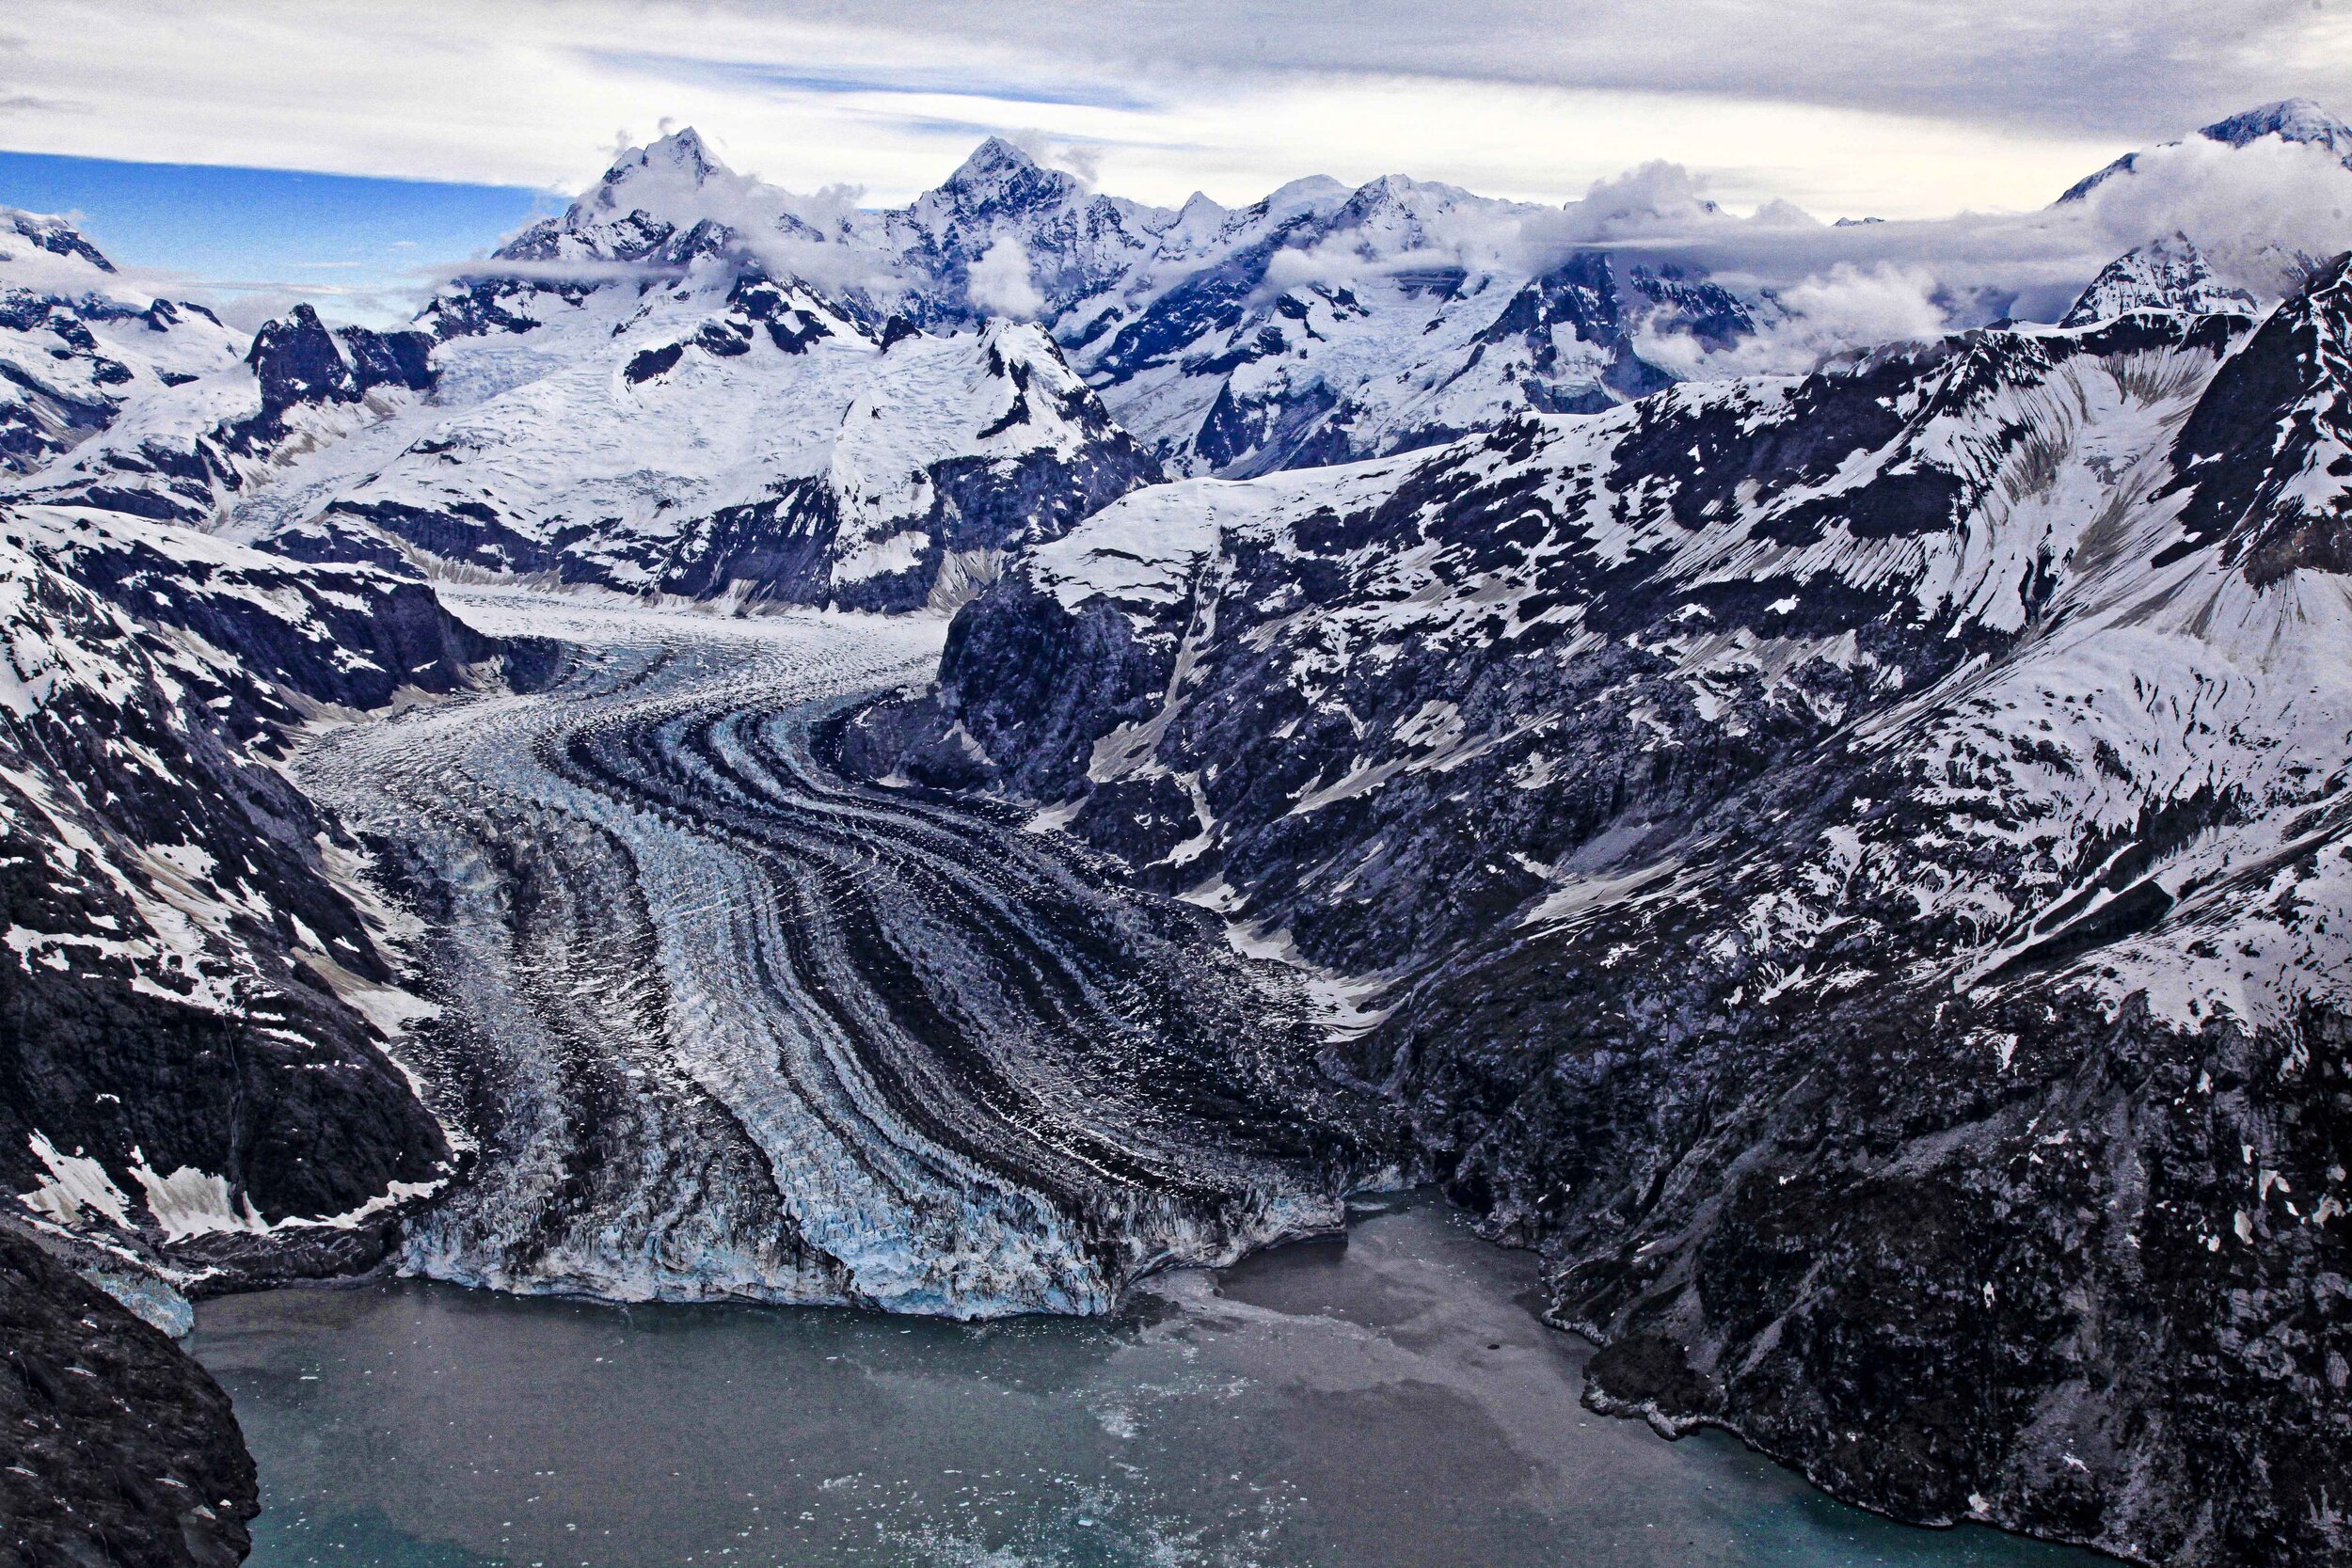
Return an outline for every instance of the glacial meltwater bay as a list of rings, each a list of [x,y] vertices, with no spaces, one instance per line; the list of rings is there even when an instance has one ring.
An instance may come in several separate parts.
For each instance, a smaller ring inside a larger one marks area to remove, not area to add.
[[[1487,1245],[1442,1203],[1409,1197],[1358,1207],[1347,1239],[1280,1247],[1227,1271],[1160,1275],[1109,1318],[1018,1317],[974,1324],[827,1308],[606,1305],[411,1281],[241,1295],[204,1304],[191,1348],[231,1393],[263,1485],[252,1567],[648,1568],[668,1564],[1175,1565],[1513,1568],[1517,1565],[1904,1565],[1908,1568],[2087,1565],[2104,1560],[1971,1527],[1941,1531],[1906,1527],[1838,1504],[1730,1439],[1710,1433],[1675,1443],[1579,1405],[1585,1346],[1533,1316],[1534,1259]]]

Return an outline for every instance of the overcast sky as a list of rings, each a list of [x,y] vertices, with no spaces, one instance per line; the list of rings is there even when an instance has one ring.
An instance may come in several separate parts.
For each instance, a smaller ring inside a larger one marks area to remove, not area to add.
[[[1394,170],[1497,193],[1559,200],[1637,161],[1661,156],[1711,171],[1729,198],[1783,196],[1820,212],[1925,215],[1968,206],[2034,206],[2104,157],[2265,100],[2301,92],[2352,110],[2352,12],[2342,0],[1350,0],[1277,6],[1250,0],[783,0],[780,4],[467,2],[12,0],[0,24],[0,144],[17,150],[571,188],[597,171],[617,135],[650,136],[663,119],[697,124],[738,166],[794,186],[850,182],[894,200],[936,181],[981,130],[1034,130],[1078,139],[1097,153],[1104,188],[1165,201],[1197,187],[1236,200],[1309,171],[1359,179]]]
[[[1786,198],[1824,217],[2033,209],[2112,156],[2254,103],[2297,93],[2352,111],[2352,0],[1328,0],[1288,6],[1244,0],[790,0],[758,5],[710,0],[470,0],[470,4],[133,0],[13,0],[0,16],[0,150],[100,159],[232,166],[570,191],[595,177],[618,142],[691,122],[736,167],[796,188],[853,183],[870,202],[898,201],[939,180],[989,131],[1041,137],[1113,193],[1173,202],[1197,188],[1239,202],[1309,172],[1356,181],[1392,171],[1555,203],[1646,159],[1681,163],[1732,205]]]

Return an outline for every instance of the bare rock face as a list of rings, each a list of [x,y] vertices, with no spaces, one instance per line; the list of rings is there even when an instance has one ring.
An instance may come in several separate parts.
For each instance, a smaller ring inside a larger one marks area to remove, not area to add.
[[[955,621],[935,694],[866,721],[869,767],[1023,800],[1268,946],[1317,966],[1354,1007],[1340,1050],[1408,1119],[1425,1168],[1503,1238],[1545,1252],[1553,1317],[1598,1338],[1594,1400],[1667,1428],[1724,1424],[1842,1495],[1914,1520],[1983,1519],[2165,1564],[2337,1560],[2351,1547],[2334,1481],[2352,1461],[2352,1264],[2344,1224],[2352,1123],[2352,682],[2337,529],[2352,462],[2340,456],[2346,282],[2339,268],[2253,331],[2241,315],[2146,310],[2079,329],[1992,330],[1866,356],[1798,381],[1676,388],[1597,419],[1529,419],[1437,451],[1340,470],[1146,491],[1023,556]]]
[[[164,1334],[138,1320],[18,1231],[0,1224],[0,1563],[8,1568],[234,1568],[251,1546],[247,1525],[259,1510],[256,1474],[225,1392]]]

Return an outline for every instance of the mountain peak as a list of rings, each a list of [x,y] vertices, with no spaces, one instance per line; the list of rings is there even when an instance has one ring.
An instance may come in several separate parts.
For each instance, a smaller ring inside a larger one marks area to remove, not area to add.
[[[721,224],[721,214],[739,214],[757,182],[738,177],[714,156],[699,134],[690,126],[621,152],[597,182],[574,200],[561,219],[543,220],[523,230],[496,253],[501,258],[548,260],[575,245],[588,254],[632,261],[649,257],[674,235]]]
[[[12,208],[0,207],[0,230],[12,231],[43,251],[61,257],[79,258],[105,274],[117,271],[112,262],[62,217],[35,214]]]
[[[2233,148],[2244,148],[2266,137],[2321,147],[2335,154],[2348,168],[2352,168],[2352,128],[2310,98],[2289,98],[2252,108],[2202,127],[2196,135]],[[2076,183],[2059,198],[2060,204],[2079,200],[2108,179],[2137,170],[2145,150],[2130,152]],[[2175,141],[2162,144],[2168,148],[2182,145]]]
[[[2311,98],[2289,98],[2253,108],[2203,127],[2199,134],[2208,139],[2239,148],[2265,136],[2275,135],[2288,141],[2315,144],[2340,153],[2352,153],[2352,129]]]
[[[2185,234],[2177,231],[2147,243],[2110,262],[2088,287],[2058,324],[2065,327],[2086,326],[2143,310],[2208,314],[2230,312],[2252,316],[2257,310],[2257,300],[2244,291],[2227,285],[2215,276],[2201,251]]]
[[[692,126],[664,135],[650,144],[623,151],[604,175],[601,184],[607,188],[637,182],[647,176],[663,177],[664,184],[677,180],[695,187],[726,170]]]
[[[1026,151],[1002,136],[991,135],[977,146],[951,178],[983,177],[999,171],[1031,169],[1040,166]]]
[[[1087,186],[1073,175],[1041,165],[1027,152],[1004,137],[992,135],[983,140],[944,183],[918,202],[918,208],[929,208],[936,220],[955,215],[968,220],[1009,212],[1053,208],[1076,199],[1086,194]]]
[[[1057,171],[1046,169],[1024,150],[1003,137],[992,135],[980,142],[940,188],[959,192],[982,192],[997,190],[1013,182],[1034,177],[1057,183],[1075,183],[1072,177]]]

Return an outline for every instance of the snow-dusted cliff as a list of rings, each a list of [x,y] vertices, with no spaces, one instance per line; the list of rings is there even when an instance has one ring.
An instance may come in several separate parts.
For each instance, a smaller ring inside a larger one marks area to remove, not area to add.
[[[358,847],[287,782],[277,767],[305,721],[459,689],[488,644],[448,617],[424,586],[360,566],[310,567],[173,528],[93,511],[25,507],[0,513],[0,901],[9,960],[0,970],[0,1182],[43,1223],[89,1232],[187,1289],[362,1265],[380,1254],[391,1211],[446,1178],[444,1139],[380,1048],[414,1003],[396,985],[378,913],[352,880]]]
[[[2345,1548],[2330,1478],[2352,1450],[2347,1364],[2345,1042],[2352,1037],[2352,609],[2344,547],[2352,272],[2338,266],[2268,318],[2144,309],[2082,327],[1995,330],[1864,356],[1808,376],[1677,388],[1597,419],[1528,417],[1434,452],[1246,482],[1195,481],[1143,492],[1025,556],[955,623],[935,698],[868,721],[866,745],[919,780],[1010,793],[1234,925],[1237,942],[1320,968],[1353,1062],[1405,1106],[1430,1168],[1503,1235],[1546,1250],[1554,1313],[1603,1339],[1596,1398],[1668,1422],[1722,1421],[1843,1493],[1915,1518],[1984,1517],[2160,1562],[2321,1560]]]

